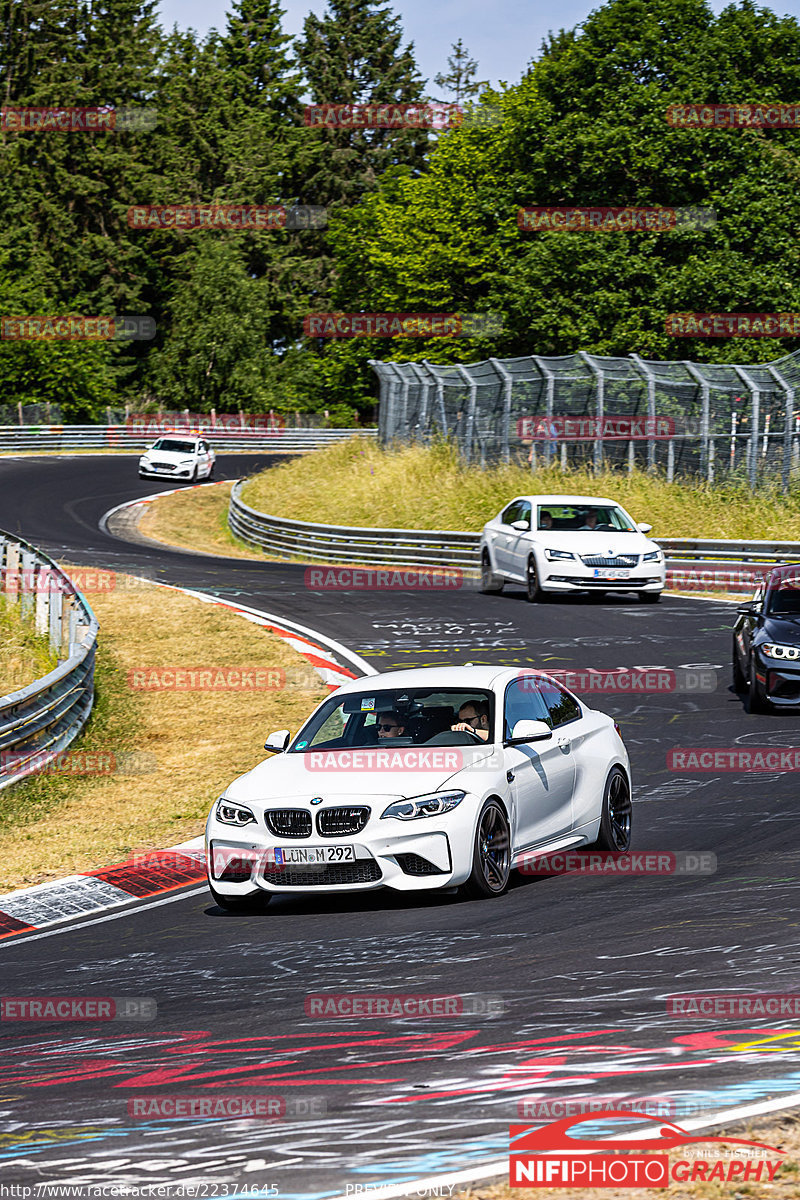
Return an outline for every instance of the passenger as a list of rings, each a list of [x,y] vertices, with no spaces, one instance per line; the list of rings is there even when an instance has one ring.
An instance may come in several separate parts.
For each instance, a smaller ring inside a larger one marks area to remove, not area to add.
[[[489,741],[489,705],[484,701],[466,701],[459,710],[457,723],[451,726],[452,731],[472,732],[484,741]]]
[[[375,727],[378,733],[378,739],[381,740],[401,737],[405,735],[405,727],[401,722],[399,714],[394,710],[389,710],[376,715],[376,723]]]

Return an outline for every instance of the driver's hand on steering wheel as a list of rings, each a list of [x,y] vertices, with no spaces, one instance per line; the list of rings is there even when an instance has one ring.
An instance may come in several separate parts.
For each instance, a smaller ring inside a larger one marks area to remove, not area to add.
[[[455,723],[450,727],[452,731],[471,733],[482,740],[487,741],[489,736],[489,730],[485,729],[475,728],[471,723],[464,721]]]

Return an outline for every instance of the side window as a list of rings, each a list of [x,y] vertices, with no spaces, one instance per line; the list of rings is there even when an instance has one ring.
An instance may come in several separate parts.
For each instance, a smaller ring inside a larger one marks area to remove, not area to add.
[[[516,520],[525,520],[530,528],[532,511],[530,502],[524,501],[519,504],[519,514]]]
[[[209,448],[207,443],[204,441],[200,441],[200,450],[205,453],[207,453]]]
[[[520,502],[516,501],[509,505],[502,515],[503,524],[507,525],[511,525],[514,521],[518,519],[519,510],[521,506]]]
[[[554,681],[540,678],[537,683],[548,713],[547,720],[551,727],[555,728],[581,717],[581,710],[576,700],[565,691]]]
[[[537,687],[535,676],[524,676],[512,681],[506,688],[504,707],[504,738],[509,738],[516,723],[521,720],[536,720],[550,722],[547,706]]]

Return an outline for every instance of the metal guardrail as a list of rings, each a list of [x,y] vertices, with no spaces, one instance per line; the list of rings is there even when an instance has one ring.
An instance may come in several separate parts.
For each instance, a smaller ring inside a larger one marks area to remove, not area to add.
[[[30,426],[0,425],[0,453],[27,450],[47,451],[89,449],[121,449],[133,452],[143,450],[160,436],[158,432],[146,432],[123,425],[52,425]],[[202,426],[202,431],[216,451],[268,451],[276,453],[294,453],[320,449],[356,435],[374,439],[377,435],[377,429],[348,428],[344,429],[292,427],[267,431],[246,428],[240,431]]]
[[[33,760],[38,765],[67,747],[83,728],[90,714],[94,699],[94,668],[98,623],[87,601],[53,560],[17,535],[0,531],[0,592],[9,603],[19,604],[22,617],[33,617],[36,633],[48,637],[51,651],[62,661],[51,672],[21,689],[0,698],[0,790],[28,776]]]
[[[300,558],[308,561],[347,564],[389,565],[407,568],[433,567],[478,571],[480,534],[466,531],[398,529],[376,529],[319,524],[292,520],[258,512],[241,500],[242,480],[232,488],[228,517],[231,531],[244,541],[262,548],[277,557]],[[713,570],[715,564],[726,568],[726,591],[751,591],[757,574],[752,568],[800,560],[800,542],[657,538],[657,542],[667,555],[667,567],[681,574],[680,565],[691,562]],[[738,581],[729,567],[741,567]]]

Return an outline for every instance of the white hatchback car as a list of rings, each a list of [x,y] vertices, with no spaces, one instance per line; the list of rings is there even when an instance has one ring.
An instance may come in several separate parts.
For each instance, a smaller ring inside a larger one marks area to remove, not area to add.
[[[199,480],[212,478],[217,456],[204,437],[175,433],[159,437],[139,459],[139,478],[171,478],[198,482]]]
[[[619,852],[629,849],[632,817],[630,761],[613,718],[586,705],[559,683],[541,672],[493,666],[402,670],[351,681],[324,699],[294,738],[285,730],[271,735],[265,746],[275,754],[232,782],[213,806],[206,825],[208,885],[216,902],[226,908],[242,907],[273,894],[347,892],[387,887],[402,891],[460,887],[473,896],[495,896],[506,890],[510,871],[534,855],[587,846]]]
[[[637,524],[619,504],[608,498],[567,495],[529,495],[515,498],[500,514],[484,526],[480,542],[481,592],[501,592],[506,581],[524,584],[530,601],[541,600],[544,595],[586,591],[636,591],[642,601],[657,602],[665,585],[665,559],[660,547],[646,536],[652,528],[649,524]]]

